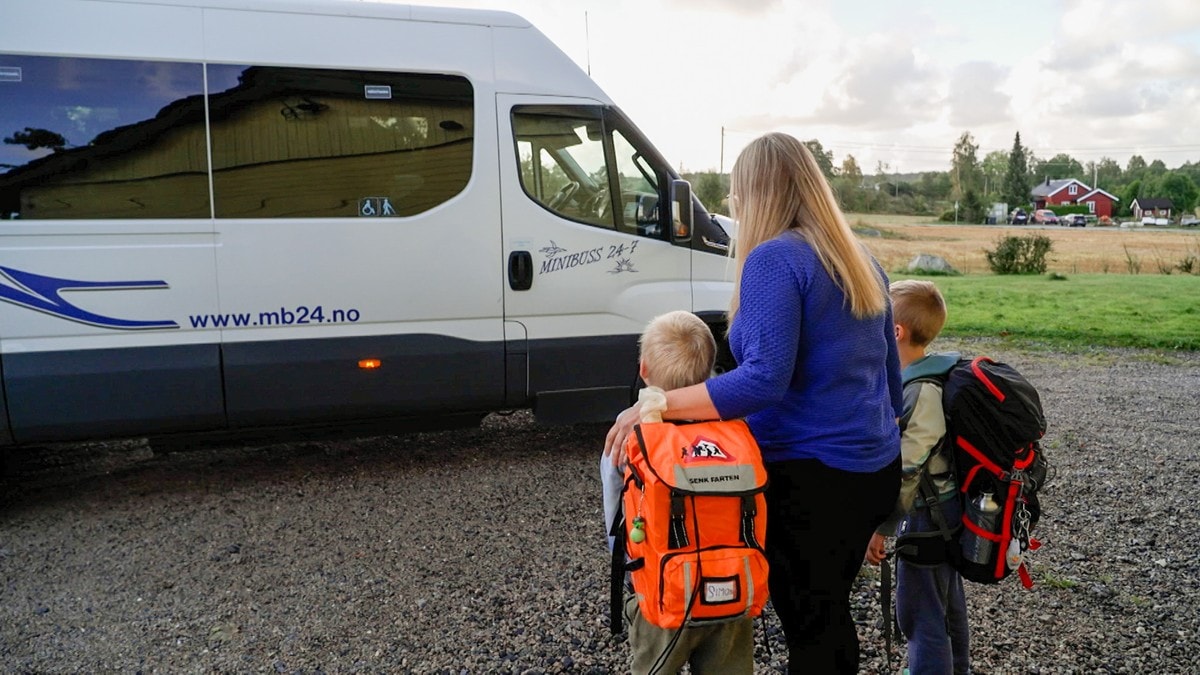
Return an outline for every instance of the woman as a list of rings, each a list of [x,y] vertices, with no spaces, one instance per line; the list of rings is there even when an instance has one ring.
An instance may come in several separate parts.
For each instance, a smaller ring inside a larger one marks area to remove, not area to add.
[[[756,139],[742,151],[731,172],[731,204],[740,229],[735,254],[737,275],[729,315],[729,342],[738,367],[707,382],[668,392],[665,419],[746,418],[763,451],[769,470],[767,551],[772,601],[785,632],[791,673],[854,673],[858,666],[858,639],[850,611],[850,591],[873,531],[894,506],[899,484],[899,434],[896,421],[902,410],[900,373],[885,274],[856,240],[809,149],[789,135],[774,133]],[[621,462],[625,440],[640,415],[637,404],[621,413],[607,435],[605,451]]]

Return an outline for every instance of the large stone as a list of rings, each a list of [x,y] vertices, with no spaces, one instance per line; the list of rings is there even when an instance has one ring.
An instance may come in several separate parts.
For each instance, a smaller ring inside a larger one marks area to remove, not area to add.
[[[943,258],[939,256],[928,254],[918,254],[907,266],[907,271],[918,271],[935,272],[947,274],[957,274],[958,272]]]

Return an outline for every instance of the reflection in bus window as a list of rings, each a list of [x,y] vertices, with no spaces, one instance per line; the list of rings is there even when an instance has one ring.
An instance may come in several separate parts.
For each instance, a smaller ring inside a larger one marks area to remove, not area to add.
[[[202,91],[203,77],[201,64],[101,59],[0,55],[0,219],[210,218]]]
[[[462,77],[312,69],[213,65],[208,66],[215,213],[218,218],[408,216],[426,211],[461,193],[471,176],[474,128],[473,92],[470,83]]]
[[[610,193],[609,170],[606,162],[600,118],[587,116],[585,110],[579,111],[579,115],[526,112],[519,109],[513,114],[513,126],[523,189],[532,199],[553,212],[571,219],[614,229],[613,201]]]
[[[621,205],[621,229],[638,234],[658,238],[664,238],[665,233],[661,227],[658,206],[659,200],[658,180],[646,159],[622,133],[614,130],[612,133],[615,161],[621,193],[619,204]]]

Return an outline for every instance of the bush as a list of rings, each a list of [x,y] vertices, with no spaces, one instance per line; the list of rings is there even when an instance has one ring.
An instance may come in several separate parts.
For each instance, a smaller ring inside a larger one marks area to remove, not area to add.
[[[1200,258],[1193,254],[1189,253],[1181,262],[1176,265],[1176,268],[1184,274],[1193,274],[1200,273]]]
[[[1029,235],[1024,237],[1011,236],[999,238],[995,250],[985,252],[988,263],[993,272],[997,274],[1043,274],[1046,270],[1046,257],[1052,248],[1051,238],[1041,235]]]
[[[1092,215],[1089,207],[1085,204],[1074,204],[1070,205],[1066,204],[1048,204],[1044,207],[1051,210],[1059,217],[1070,214],[1075,214]]]

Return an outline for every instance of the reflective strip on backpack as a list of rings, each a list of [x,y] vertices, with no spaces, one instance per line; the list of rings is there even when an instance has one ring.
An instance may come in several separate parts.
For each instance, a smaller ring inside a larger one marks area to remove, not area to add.
[[[685,612],[684,620],[685,624],[689,617],[692,604],[692,598],[694,590],[692,582],[692,562],[685,562],[682,567],[684,575],[684,584],[683,588],[684,592],[683,596]]]
[[[755,578],[753,578],[750,563],[750,559],[747,555],[743,560],[745,585],[746,589],[746,601],[745,603],[746,611],[750,611],[753,607]]]

